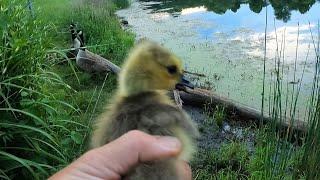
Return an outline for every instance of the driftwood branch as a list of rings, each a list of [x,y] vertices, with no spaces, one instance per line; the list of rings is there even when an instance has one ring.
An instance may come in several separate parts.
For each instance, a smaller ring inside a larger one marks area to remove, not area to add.
[[[178,108],[182,109],[183,102],[180,96],[180,94],[178,90],[173,90],[173,94],[175,102]]]
[[[266,115],[265,114],[262,118],[261,111],[250,107],[222,96],[207,90],[198,88],[194,89],[190,89],[186,92],[180,92],[180,96],[184,104],[189,105],[195,106],[202,107],[206,105],[212,105],[210,106],[220,105],[224,106],[228,111],[236,114],[239,118],[244,119],[251,119],[259,122],[261,119],[264,123],[272,120],[270,116]],[[287,117],[282,117],[283,122],[281,122],[281,126],[288,129],[292,128],[296,130],[305,132],[307,125],[306,121],[296,120],[291,120]]]
[[[189,74],[201,77],[206,77],[204,74],[192,72],[184,70],[183,72],[187,74]]]
[[[174,90],[172,95],[178,107],[182,108],[182,102],[185,104],[195,106],[202,107],[206,105],[221,105],[225,107],[229,112],[233,112],[238,116],[243,119],[252,119],[256,121],[262,120],[265,122],[272,120],[269,116],[265,115],[261,118],[261,112],[253,108],[244,105],[240,103],[214,93],[204,89],[196,88],[194,89],[188,89],[187,92],[178,91]],[[82,50],[80,49],[76,59],[78,66],[84,70],[88,72],[96,72],[111,71],[117,74],[120,72],[120,67],[119,67],[108,60],[87,50]],[[281,123],[281,127],[289,129],[293,128],[294,129],[300,131],[305,131],[307,126],[306,127],[306,122],[297,120],[293,121],[290,121],[289,118],[283,118],[285,121]]]
[[[87,72],[100,72],[111,71],[115,73],[119,73],[120,72],[120,68],[116,65],[110,61],[106,59],[87,50],[82,50],[80,48],[76,58],[76,62],[78,66],[82,69]]]

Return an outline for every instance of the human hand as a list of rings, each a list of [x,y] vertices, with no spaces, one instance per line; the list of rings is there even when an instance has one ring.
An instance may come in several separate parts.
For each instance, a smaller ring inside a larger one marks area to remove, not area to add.
[[[84,179],[95,179],[116,180],[120,179],[134,167],[140,163],[165,159],[177,156],[181,150],[181,144],[177,138],[166,136],[153,136],[137,130],[134,130],[127,133],[115,140],[101,147],[89,151],[65,168],[61,170],[48,179],[50,180],[67,179],[75,179],[79,180]],[[177,172],[180,178],[184,180],[191,180],[192,176],[190,167],[185,161],[179,161],[177,164]]]

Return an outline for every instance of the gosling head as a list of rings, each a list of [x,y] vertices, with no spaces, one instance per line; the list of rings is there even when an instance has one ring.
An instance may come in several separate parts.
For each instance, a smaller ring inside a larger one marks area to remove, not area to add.
[[[137,94],[143,92],[157,90],[171,90],[175,88],[178,83],[182,80],[183,70],[182,63],[180,59],[172,53],[166,49],[154,42],[144,40],[136,45],[132,50],[127,59],[120,73],[119,78],[120,93],[125,96]]]

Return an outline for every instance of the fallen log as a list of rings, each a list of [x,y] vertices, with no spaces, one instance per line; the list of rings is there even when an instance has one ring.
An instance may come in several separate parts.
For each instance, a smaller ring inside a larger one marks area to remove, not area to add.
[[[120,68],[116,65],[110,61],[102,57],[87,50],[85,50],[79,49],[76,59],[76,63],[79,67],[85,71],[90,73],[95,72],[102,72],[111,71],[115,73],[119,73],[120,72]]]
[[[202,107],[206,105],[214,106],[221,105],[225,107],[227,111],[231,113],[235,113],[239,118],[244,119],[250,119],[255,121],[259,123],[261,119],[264,122],[272,121],[270,117],[266,115],[262,116],[260,111],[237,102],[227,98],[214,93],[208,90],[197,88],[193,89],[187,89],[186,92],[181,91],[177,93],[179,91],[174,91],[171,95],[177,103],[178,107],[182,108],[182,103],[188,105]],[[97,72],[110,71],[118,74],[121,68],[114,64],[110,61],[87,50],[83,50],[79,49],[79,53],[77,54],[76,61],[78,66],[85,71],[90,72]],[[301,132],[305,132],[307,126],[306,122],[298,120],[291,121],[289,118],[283,117],[284,121],[280,123],[280,127],[285,128],[289,131],[293,129]]]
[[[220,105],[224,107],[228,112],[236,114],[240,119],[250,119],[256,121],[258,124],[261,120],[264,123],[269,122],[273,119],[269,115],[265,114],[262,118],[261,111],[250,107],[233,100],[227,98],[205,89],[196,88],[194,89],[188,89],[187,92],[183,92],[183,91],[179,93],[182,100],[183,104],[200,107],[209,106],[215,107],[216,105]],[[305,121],[297,120],[298,119],[291,120],[287,117],[282,117],[282,121],[280,125],[284,128],[289,129],[293,129],[298,131],[305,132],[306,130],[307,124]]]

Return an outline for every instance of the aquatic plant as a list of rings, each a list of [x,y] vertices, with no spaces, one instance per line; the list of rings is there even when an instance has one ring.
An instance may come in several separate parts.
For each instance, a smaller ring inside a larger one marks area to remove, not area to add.
[[[320,129],[319,124],[320,119],[319,114],[319,93],[320,89],[319,82],[319,39],[320,35],[318,30],[318,38],[315,38],[312,32],[311,26],[309,27],[310,31],[310,35],[312,42],[309,46],[308,52],[305,56],[305,61],[301,77],[297,77],[296,68],[298,58],[297,53],[299,46],[299,23],[297,27],[298,30],[296,42],[296,55],[293,72],[293,82],[300,78],[300,82],[288,86],[283,79],[283,73],[284,65],[283,65],[285,49],[285,35],[280,36],[282,39],[276,34],[277,47],[276,52],[276,56],[274,60],[274,67],[273,79],[270,84],[271,92],[269,96],[269,113],[271,120],[265,129],[266,138],[270,140],[261,146],[258,146],[258,151],[254,158],[263,159],[263,161],[260,161],[262,168],[256,172],[260,178],[266,179],[271,178],[298,178],[317,179],[320,177],[319,168],[319,162],[320,154],[318,150],[320,148],[319,137],[319,133]],[[314,50],[316,56],[313,62],[315,66],[314,77],[312,84],[312,90],[309,99],[309,104],[306,105],[307,113],[305,118],[306,126],[303,130],[296,130],[297,119],[297,102],[299,98],[301,86],[305,71],[305,64],[309,61],[309,51]],[[285,121],[290,125],[286,128],[281,128],[278,123],[283,124]],[[260,150],[264,153],[259,155]],[[274,24],[275,32],[277,31]],[[263,155],[265,158],[259,157]]]
[[[77,22],[86,33],[88,45],[106,57],[114,59],[115,63],[120,64],[127,51],[133,42],[133,36],[122,31],[118,21],[113,13],[117,7],[109,0],[102,0],[99,6],[90,2],[79,2],[63,0],[47,1],[46,2],[34,0],[31,12],[25,1],[13,0],[3,0],[0,5],[0,32],[1,36],[0,57],[0,179],[12,179],[20,177],[27,179],[44,179],[71,162],[86,150],[86,138],[90,133],[90,125],[97,111],[101,110],[105,101],[100,100],[111,98],[113,90],[116,85],[116,76],[89,75],[77,69],[72,61],[64,62],[66,49],[69,45],[68,40],[70,35],[68,29],[70,22]]]
[[[270,81],[269,77],[266,73],[266,47],[265,49],[262,98],[262,116],[269,116],[269,122],[264,122],[262,118],[259,124],[259,129],[255,130],[255,143],[254,150],[251,154],[249,148],[244,146],[245,142],[239,142],[242,146],[242,153],[232,153],[232,146],[227,149],[221,148],[216,155],[217,150],[201,150],[196,159],[192,164],[196,179],[261,179],[319,179],[320,175],[319,170],[320,154],[319,150],[320,146],[319,137],[320,139],[320,122],[319,111],[320,107],[319,94],[320,90],[319,81],[320,76],[319,72],[320,64],[319,62],[320,26],[318,22],[317,35],[312,31],[311,25],[309,25],[310,37],[312,41],[309,45],[308,53],[298,56],[298,52],[300,40],[299,37],[299,24],[297,25],[296,44],[296,56],[292,73],[292,81],[297,83],[291,83],[285,78],[285,66],[283,62],[285,61],[285,32],[279,35],[275,23],[273,25],[276,36],[275,40],[277,46],[275,52],[276,55],[273,62],[274,67]],[[304,123],[298,122],[298,108],[297,103],[299,100],[302,83],[308,62],[314,64],[314,72],[312,84],[312,91],[310,92],[308,104],[306,104],[306,113]],[[228,166],[228,168],[214,169],[216,163],[220,162],[224,152],[220,151],[226,151],[229,158],[234,157],[238,159],[244,154],[249,154],[242,165],[240,171],[236,171]],[[298,75],[297,70],[298,57],[303,58],[302,73]],[[310,51],[316,52],[315,58],[310,58]],[[266,31],[265,32],[265,48],[267,44]],[[266,17],[266,29],[267,30],[268,23]],[[296,124],[305,124],[306,126],[299,126]],[[268,87],[270,94],[266,93]],[[286,122],[289,126],[283,126]]]

